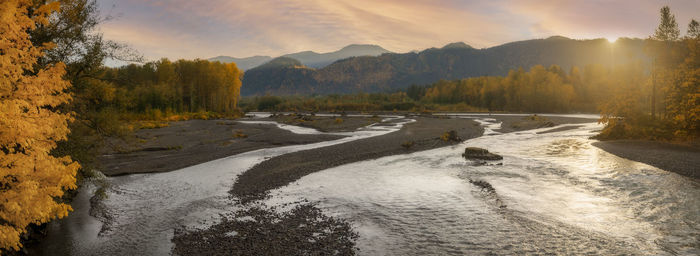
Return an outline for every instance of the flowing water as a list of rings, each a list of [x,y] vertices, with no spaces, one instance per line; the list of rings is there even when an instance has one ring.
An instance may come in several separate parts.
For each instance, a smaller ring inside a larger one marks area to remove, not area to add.
[[[571,130],[538,134],[545,129],[503,134],[494,131],[500,124],[484,116],[474,116],[486,129],[485,135],[458,145],[404,155],[392,156],[340,166],[311,174],[285,187],[274,190],[267,204],[274,205],[305,199],[315,202],[328,214],[341,217],[351,222],[360,235],[358,245],[362,255],[537,254],[589,254],[700,255],[700,185],[697,181],[612,155],[592,146],[589,137],[602,127],[596,124],[584,124]],[[338,140],[305,145],[258,150],[166,173],[132,175],[108,179],[113,184],[103,205],[109,219],[98,220],[88,215],[90,186],[74,202],[75,213],[51,225],[49,238],[41,244],[40,252],[46,255],[168,255],[171,248],[170,239],[175,228],[201,226],[217,222],[217,214],[236,210],[227,194],[237,175],[265,159],[290,152],[331,145],[394,131],[409,120],[393,117],[388,120],[395,126],[376,126],[346,134],[351,136]],[[460,156],[466,146],[482,147],[505,157],[501,164],[476,165]],[[494,191],[475,185],[469,181],[486,181],[494,187]],[[313,133],[317,131],[279,126],[300,133]]]
[[[138,174],[108,178],[111,187],[106,191],[107,199],[101,201],[99,209],[106,214],[92,214],[107,218],[96,218],[90,215],[90,197],[96,188],[88,185],[82,188],[72,205],[75,211],[66,218],[52,223],[48,229],[49,236],[34,250],[32,254],[51,255],[169,255],[172,248],[171,239],[175,228],[186,227],[204,227],[218,221],[220,215],[238,209],[228,193],[234,183],[236,176],[258,163],[275,156],[302,150],[328,146],[380,135],[399,130],[403,125],[415,120],[394,116],[384,116],[383,125],[371,125],[353,132],[339,133],[348,136],[337,140],[317,143],[256,150],[165,173]],[[317,134],[316,130],[300,127],[276,124],[281,128],[300,134]]]
[[[327,213],[350,220],[359,234],[360,255],[468,255],[493,253],[499,255],[542,254],[655,255],[700,255],[700,185],[694,180],[609,154],[591,145],[589,137],[602,127],[596,124],[586,124],[572,130],[538,134],[552,128],[504,134],[492,131],[500,125],[489,119],[477,119],[487,127],[485,136],[467,141],[460,145],[354,163],[329,169],[306,176],[291,185],[275,190],[268,204],[273,205],[305,198],[318,203]],[[460,156],[466,146],[482,147],[504,156],[502,164],[476,165]],[[496,191],[492,191],[472,184],[469,180],[489,182]]]

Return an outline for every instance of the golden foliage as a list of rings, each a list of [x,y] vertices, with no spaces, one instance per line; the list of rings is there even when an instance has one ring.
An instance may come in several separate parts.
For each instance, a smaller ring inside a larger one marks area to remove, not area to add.
[[[61,78],[65,73],[65,66],[61,63],[33,73],[33,66],[44,50],[52,45],[46,45],[42,48],[34,47],[30,41],[27,31],[33,29],[36,23],[44,24],[48,21],[47,17],[59,7],[58,2],[52,2],[36,10],[34,18],[28,16],[27,9],[33,2],[26,0],[4,0],[0,8],[0,249],[13,249],[18,250],[20,246],[20,236],[28,225],[33,223],[38,224],[66,216],[71,209],[69,205],[57,202],[57,198],[61,197],[66,189],[75,189],[75,174],[79,166],[68,157],[58,158],[50,155],[50,151],[56,147],[56,141],[63,140],[69,132],[67,125],[70,117],[55,110],[59,105],[66,103],[70,100],[70,96],[64,92],[71,84]]]
[[[661,22],[654,36],[646,41],[646,48],[654,60],[651,68],[652,78],[646,81],[638,80],[617,81],[617,90],[612,92],[613,98],[601,105],[601,121],[607,125],[598,137],[602,139],[635,139],[674,140],[680,142],[691,142],[700,137],[700,38],[695,36],[693,29],[689,29],[689,34],[680,41],[676,20],[665,5],[661,10]],[[656,113],[657,106],[662,106],[664,111],[658,117]],[[644,102],[650,96],[652,102]],[[646,92],[644,88],[651,88]]]
[[[666,105],[666,110],[668,118],[673,125],[674,130],[673,132],[676,137],[682,138],[695,137],[700,136],[700,42],[700,38],[689,38],[685,40],[688,51],[687,57],[684,60],[678,67],[675,74],[677,80],[668,87],[666,101],[670,103]]]

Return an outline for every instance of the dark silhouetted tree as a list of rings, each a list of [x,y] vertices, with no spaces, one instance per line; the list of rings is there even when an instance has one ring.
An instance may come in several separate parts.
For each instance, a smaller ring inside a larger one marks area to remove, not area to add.
[[[689,38],[700,39],[700,24],[694,19],[692,19],[688,26],[687,34],[686,37]]]

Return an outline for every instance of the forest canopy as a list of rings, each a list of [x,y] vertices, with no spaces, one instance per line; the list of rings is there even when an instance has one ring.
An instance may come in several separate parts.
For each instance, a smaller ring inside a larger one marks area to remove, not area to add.
[[[104,68],[99,79],[102,87],[94,93],[102,94],[102,99],[107,99],[102,103],[121,111],[144,112],[157,109],[162,111],[179,112],[189,112],[206,111],[228,113],[235,111],[239,99],[242,73],[238,69],[235,63],[224,64],[219,62],[211,62],[204,60],[180,60],[172,62],[165,58],[161,60],[140,65],[133,64],[115,68]]]

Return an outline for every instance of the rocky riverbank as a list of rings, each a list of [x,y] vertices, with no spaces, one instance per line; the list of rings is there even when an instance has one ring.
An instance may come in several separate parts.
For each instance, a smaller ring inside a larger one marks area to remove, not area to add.
[[[680,145],[662,142],[646,141],[619,140],[617,141],[601,141],[592,144],[612,154],[635,161],[641,162],[664,170],[673,172],[696,179],[700,179],[700,147],[694,146]]]

